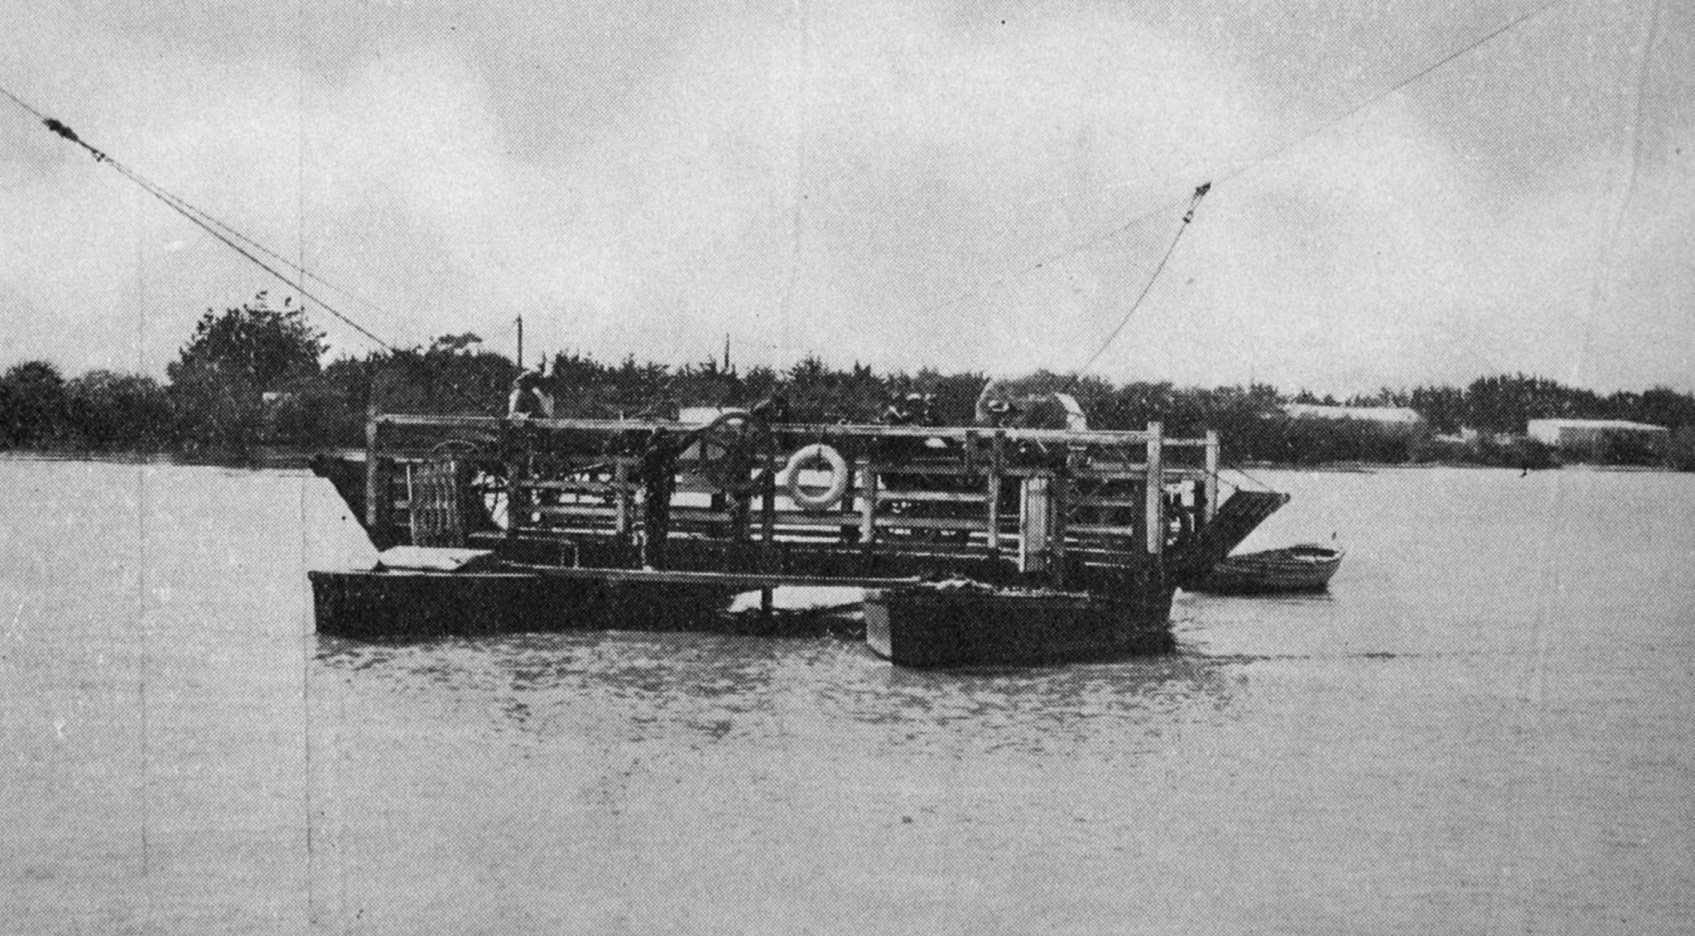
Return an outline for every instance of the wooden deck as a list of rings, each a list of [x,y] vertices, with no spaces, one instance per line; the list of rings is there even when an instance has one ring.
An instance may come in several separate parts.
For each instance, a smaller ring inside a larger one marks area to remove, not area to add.
[[[787,424],[763,427],[742,451],[712,443],[699,427],[668,421],[541,419],[383,414],[369,420],[364,466],[363,520],[380,546],[402,543],[501,545],[536,556],[536,540],[560,544],[561,552],[536,564],[579,565],[586,550],[595,566],[641,567],[643,542],[651,549],[654,507],[643,449],[663,434],[694,441],[677,453],[662,512],[668,542],[708,542],[725,548],[701,571],[772,572],[779,544],[848,545],[864,560],[856,575],[875,577],[876,557],[908,553],[959,560],[979,575],[985,558],[1007,567],[1001,578],[1027,578],[1061,586],[1080,565],[1142,565],[1192,536],[1216,511],[1217,438],[1165,439],[1158,424],[1123,432],[916,426]],[[845,494],[830,510],[807,509],[774,483],[789,453],[814,441],[839,449],[849,467]],[[453,488],[472,489],[471,503],[456,502]],[[834,562],[818,578],[851,574]]]

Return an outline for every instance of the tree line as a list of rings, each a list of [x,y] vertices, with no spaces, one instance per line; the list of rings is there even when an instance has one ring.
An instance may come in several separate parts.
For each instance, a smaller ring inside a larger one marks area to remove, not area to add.
[[[68,379],[49,361],[25,361],[0,374],[0,449],[174,454],[182,457],[234,462],[249,460],[268,447],[307,449],[361,445],[368,406],[391,412],[502,414],[519,366],[471,333],[439,336],[428,347],[393,349],[325,361],[324,337],[288,297],[278,304],[262,292],[239,307],[205,313],[160,382],[145,375],[97,369]],[[1695,395],[1662,387],[1604,394],[1525,374],[1487,376],[1460,387],[1430,385],[1338,399],[1301,390],[1291,394],[1270,386],[1178,387],[1168,382],[1112,383],[1104,379],[1039,372],[999,384],[995,392],[1031,402],[1062,388],[1080,401],[1094,428],[1135,429],[1160,420],[1168,434],[1222,433],[1226,461],[1306,465],[1350,461],[1389,463],[1444,461],[1536,467],[1554,464],[1555,452],[1522,437],[1527,420],[1548,417],[1623,419],[1671,428],[1671,445],[1654,451],[1626,448],[1589,453],[1600,460],[1663,463],[1695,471]],[[779,398],[787,419],[799,422],[876,422],[914,395],[926,415],[940,423],[969,424],[988,378],[982,373],[927,370],[881,374],[860,363],[840,369],[813,355],[782,371],[764,366],[737,368],[726,358],[673,367],[628,356],[616,362],[565,350],[547,359],[540,384],[555,398],[558,415],[588,417],[671,417],[687,406],[752,406]],[[1410,407],[1426,421],[1417,429],[1353,421],[1287,418],[1281,408],[1290,402]],[[1464,429],[1477,431],[1463,442],[1444,437]]]

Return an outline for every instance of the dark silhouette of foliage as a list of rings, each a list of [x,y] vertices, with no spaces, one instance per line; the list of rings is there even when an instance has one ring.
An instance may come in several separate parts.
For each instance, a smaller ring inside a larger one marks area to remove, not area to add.
[[[292,298],[284,298],[283,309],[272,309],[263,290],[252,301],[219,314],[207,309],[177,360],[166,367],[172,383],[204,373],[260,392],[274,389],[288,382],[318,373],[324,352],[323,333],[312,328],[301,310],[293,306]]]
[[[23,362],[12,367],[0,378],[0,445],[10,448],[21,447],[49,447],[61,443],[65,437],[67,401],[66,383],[56,366],[48,362],[36,360]]]
[[[239,458],[247,456],[265,436],[267,393],[276,394],[271,400],[284,399],[320,373],[320,360],[324,353],[323,333],[313,329],[300,309],[285,297],[282,309],[272,309],[263,290],[253,300],[218,314],[208,309],[176,360],[167,366],[175,418],[174,441],[188,453],[223,454]]]
[[[95,369],[74,379],[67,386],[67,429],[80,446],[95,451],[146,452],[163,448],[169,442],[173,421],[173,412],[167,390],[150,377]]]
[[[93,371],[67,382],[51,363],[30,360],[0,375],[0,447],[160,450],[242,459],[261,444],[300,448],[363,445],[366,411],[501,415],[520,368],[470,332],[438,336],[429,346],[338,358],[323,366],[324,339],[289,298],[275,309],[262,292],[249,304],[204,315],[168,372],[168,388],[145,376]],[[1561,452],[1559,457],[1634,464],[1653,463],[1695,470],[1695,395],[1661,387],[1605,395],[1525,374],[1484,376],[1463,387],[1423,386],[1348,397],[1347,405],[1411,407],[1427,421],[1421,429],[1356,420],[1291,419],[1282,410],[1287,402],[1338,404],[1337,398],[1302,389],[1291,397],[1270,386],[1178,387],[1169,382],[1112,383],[1103,378],[1040,372],[997,382],[990,392],[1040,402],[1062,388],[1077,398],[1095,429],[1140,429],[1157,420],[1168,435],[1192,437],[1212,429],[1221,433],[1226,463],[1445,462],[1536,468],[1555,464],[1555,450],[1523,437],[1527,420],[1548,417],[1634,420],[1672,428],[1670,443],[1648,447],[1621,437],[1587,453]],[[556,415],[571,417],[670,417],[690,406],[753,407],[777,397],[788,420],[800,422],[875,422],[916,393],[928,418],[946,424],[970,424],[988,379],[981,373],[877,373],[862,363],[839,368],[812,354],[783,371],[757,365],[742,371],[715,357],[674,368],[628,356],[613,364],[576,351],[553,354],[541,385],[554,396]],[[1061,410],[1037,402],[1031,418],[1052,422]],[[1465,440],[1450,435],[1475,429]]]
[[[1668,467],[1681,471],[1695,471],[1695,421],[1676,428],[1671,434],[1666,455]]]

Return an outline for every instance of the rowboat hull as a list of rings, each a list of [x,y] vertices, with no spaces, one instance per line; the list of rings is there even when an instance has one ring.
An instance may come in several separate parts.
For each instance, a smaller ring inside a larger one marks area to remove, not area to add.
[[[867,644],[875,653],[897,665],[926,668],[944,667],[1046,665],[1117,657],[1170,649],[1174,642],[1168,625],[1172,593],[1166,588],[1120,595],[1086,592],[1027,591],[921,586],[867,591],[863,608]]]
[[[1195,591],[1230,594],[1259,594],[1324,591],[1338,569],[1345,553],[1342,549],[1316,545],[1301,545],[1293,547],[1232,556],[1221,561],[1205,576],[1191,587]]]

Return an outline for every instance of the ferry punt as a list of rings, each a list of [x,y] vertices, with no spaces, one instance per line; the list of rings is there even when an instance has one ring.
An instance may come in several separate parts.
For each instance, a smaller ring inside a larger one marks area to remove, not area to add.
[[[364,452],[315,459],[383,553],[374,569],[310,571],[317,627],[323,633],[373,639],[579,629],[806,633],[818,620],[781,611],[772,595],[791,586],[862,590],[863,639],[876,654],[904,666],[1044,665],[1169,648],[1171,599],[1178,584],[1198,579],[1288,499],[1280,493],[1239,491],[1219,503],[1219,437],[1167,438],[1157,422],[1140,431],[771,422],[757,412],[729,409],[704,422],[369,414]]]

